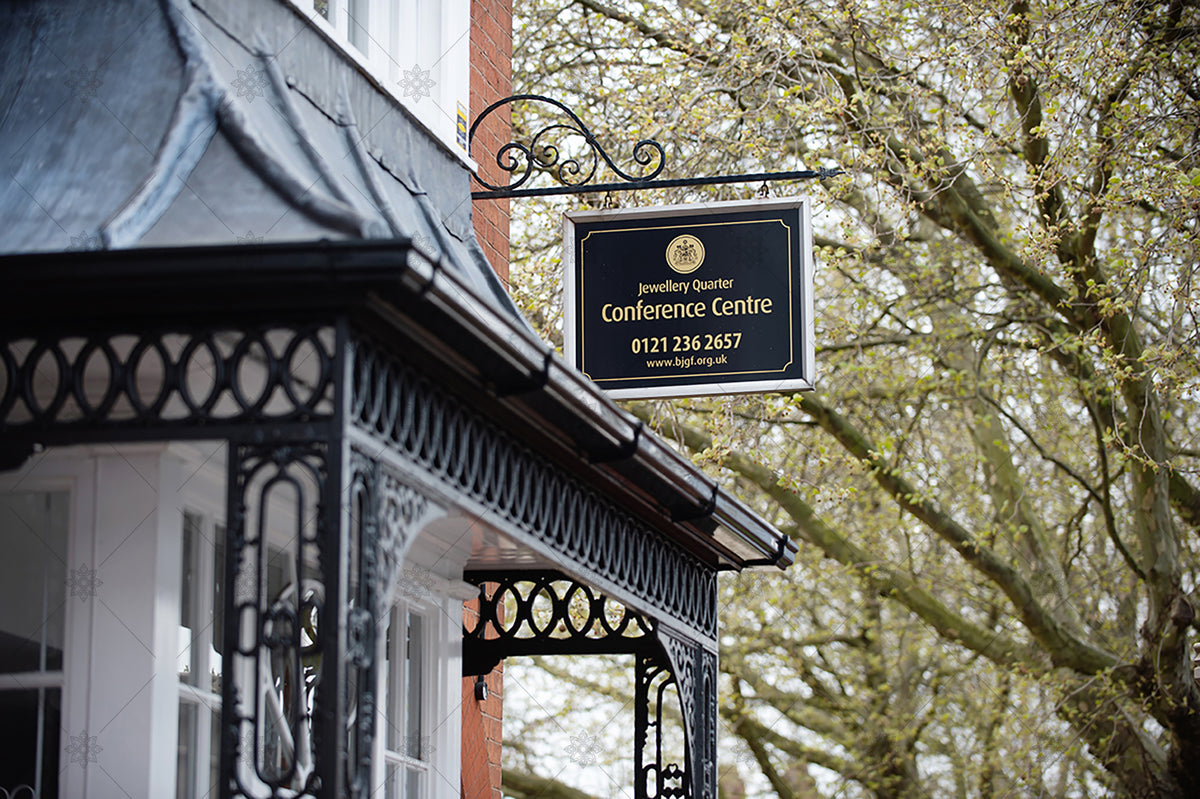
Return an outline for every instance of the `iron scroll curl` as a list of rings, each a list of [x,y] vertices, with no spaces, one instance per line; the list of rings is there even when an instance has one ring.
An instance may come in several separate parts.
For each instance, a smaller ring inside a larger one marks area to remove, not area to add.
[[[526,143],[511,141],[501,146],[495,153],[495,162],[501,171],[516,177],[505,186],[491,184],[476,172],[473,177],[485,190],[472,192],[472,199],[478,200],[576,194],[724,184],[818,179],[823,180],[846,173],[839,168],[822,166],[815,169],[657,179],[666,166],[665,149],[657,142],[649,138],[638,141],[633,147],[633,161],[641,166],[654,168],[644,175],[633,175],[620,169],[579,117],[565,104],[552,98],[534,94],[519,94],[500,99],[486,107],[475,119],[468,131],[468,153],[482,122],[496,110],[514,103],[528,101],[548,104],[564,114],[569,122],[554,122],[542,128]],[[586,154],[578,157],[565,157],[556,137],[580,137],[587,146]],[[558,185],[532,188],[526,185],[539,172],[551,172]],[[620,181],[595,182],[601,160]]]
[[[496,165],[505,172],[518,177],[503,186],[491,184],[476,173],[476,180],[489,191],[508,192],[520,189],[535,173],[535,165],[542,170],[549,170],[564,187],[579,188],[591,185],[602,160],[613,173],[630,184],[646,183],[657,177],[665,167],[665,150],[658,142],[648,139],[639,140],[633,147],[633,161],[643,167],[655,166],[649,173],[641,175],[628,174],[618,166],[579,117],[568,106],[557,100],[536,94],[521,94],[503,98],[486,107],[474,120],[468,134],[468,142],[473,143],[476,131],[486,118],[499,108],[521,101],[539,102],[553,106],[562,112],[571,122],[556,122],[546,126],[533,135],[528,144],[512,141],[502,145],[495,155]],[[579,157],[563,157],[558,137],[576,136],[582,138],[588,149],[586,154]]]

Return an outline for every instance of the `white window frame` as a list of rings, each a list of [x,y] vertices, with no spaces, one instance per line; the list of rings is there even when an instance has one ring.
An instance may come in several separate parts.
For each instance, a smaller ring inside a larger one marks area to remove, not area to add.
[[[428,747],[427,757],[421,759],[388,749],[389,718],[397,714],[407,690],[389,668],[379,669],[377,691],[378,703],[372,795],[381,798],[395,796],[387,782],[388,764],[422,769],[427,777],[421,799],[460,799],[461,786],[462,620],[465,583],[443,579],[410,557],[407,568],[420,574],[422,584],[402,591],[389,615],[389,626],[412,612],[422,617],[425,649],[421,662],[423,671],[421,747]],[[404,650],[394,635],[391,642],[393,651],[384,656],[389,636],[385,633],[378,636],[379,663],[397,664]],[[385,700],[389,679],[393,687],[391,708]]]
[[[36,456],[19,471],[0,474],[0,492],[11,493],[65,491],[69,496],[68,540],[67,545],[68,568],[83,561],[95,566],[92,532],[94,526],[96,462],[88,458]],[[77,653],[89,652],[91,645],[91,631],[87,621],[92,605],[71,600],[68,592],[64,624],[63,669],[42,675],[34,687],[60,687],[60,721],[62,732],[59,737],[60,771],[57,790],[59,796],[84,796],[86,789],[86,772],[77,766],[71,769],[66,747],[73,730],[87,725],[88,703],[85,692],[74,688],[88,683],[90,662]],[[55,675],[55,686],[48,685],[50,674]],[[7,675],[11,679],[24,679],[24,675]]]
[[[39,704],[45,701],[44,691],[57,689],[59,693],[60,726],[66,731],[68,714],[67,673],[71,666],[71,651],[77,644],[71,640],[76,609],[70,599],[70,588],[65,586],[62,598],[42,597],[46,605],[58,598],[64,603],[62,664],[59,669],[50,670],[43,667],[33,671],[0,673],[0,693],[11,691],[39,691]],[[66,494],[68,511],[65,554],[67,558],[64,576],[69,583],[76,544],[75,519],[79,514],[76,506],[80,495],[73,479],[58,477],[40,477],[27,480],[13,480],[9,477],[0,481],[0,494]],[[62,733],[59,734],[57,744],[59,759],[59,779],[54,792],[63,797],[72,786],[67,774]],[[41,762],[36,767],[35,786],[0,786],[4,791],[19,795],[18,789],[29,788],[35,797],[46,793],[41,783]],[[44,712],[39,712],[37,748],[40,756],[45,754],[42,750]]]
[[[406,799],[410,794],[407,784],[410,770],[418,772],[424,784],[423,796],[429,796],[432,777],[432,760],[435,750],[430,744],[430,723],[433,706],[431,691],[421,691],[418,707],[413,708],[406,704],[412,693],[408,680],[410,676],[407,664],[412,656],[413,642],[409,637],[407,626],[413,617],[420,619],[421,627],[416,647],[416,661],[422,687],[426,687],[434,674],[434,644],[431,640],[432,616],[430,608],[423,603],[401,600],[392,608],[388,618],[388,631],[384,634],[385,647],[390,649],[384,661],[387,666],[384,678],[387,683],[384,695],[392,700],[383,703],[375,726],[382,741],[385,782],[382,796],[386,799]],[[415,711],[418,719],[418,740],[414,743],[408,736],[408,716]],[[393,725],[403,725],[399,738],[399,749],[389,748]],[[394,779],[389,773],[392,767],[398,769]]]
[[[217,727],[219,732],[222,697],[207,684],[193,685],[180,676],[178,689],[181,718],[184,704],[195,708],[194,747],[188,754],[195,775],[185,796],[202,797],[215,796],[218,786],[212,782],[209,764],[212,756],[213,728]],[[197,520],[201,528],[201,536],[215,542],[219,529],[224,535],[225,523],[213,505],[200,509],[202,497],[187,496],[179,517],[182,559],[183,528],[189,516]],[[193,586],[211,588],[224,564],[215,557],[216,546],[206,546],[198,541],[194,543],[192,567],[195,571]],[[199,645],[202,651],[197,670],[210,673],[214,665],[219,669],[221,665],[219,654],[213,657],[213,633],[211,625],[194,631],[187,647],[180,654],[188,653],[191,664],[198,664],[192,647]],[[213,607],[212,591],[201,588],[193,598],[193,614],[202,620],[207,613],[221,614],[225,608]],[[182,575],[177,598],[181,606],[183,601]]]
[[[386,92],[406,108],[452,153],[474,169],[459,128],[466,129],[470,86],[470,0],[327,0],[328,18],[317,11],[313,0],[286,0],[295,9],[370,75]],[[425,34],[429,27],[435,27],[434,35]]]

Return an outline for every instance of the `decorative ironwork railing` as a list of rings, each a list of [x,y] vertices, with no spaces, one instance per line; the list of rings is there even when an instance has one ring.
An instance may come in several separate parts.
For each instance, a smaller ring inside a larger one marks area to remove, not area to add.
[[[119,330],[101,333],[20,338],[0,342],[0,433],[63,427],[68,428],[139,427],[176,428],[223,423],[311,420],[332,415],[334,365],[333,330],[325,326],[237,326],[214,330],[172,329],[131,333]]]
[[[597,575],[617,585],[704,640],[716,640],[716,572],[676,544],[646,530],[633,516],[606,502],[579,481],[460,402],[409,365],[365,337],[355,338],[348,416],[355,427],[386,444],[390,452],[404,458],[462,495],[476,500],[503,521],[525,531],[571,562],[587,564]]]

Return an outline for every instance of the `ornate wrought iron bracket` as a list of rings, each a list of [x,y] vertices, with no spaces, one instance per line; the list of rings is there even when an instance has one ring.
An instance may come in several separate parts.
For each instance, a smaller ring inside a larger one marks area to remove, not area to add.
[[[656,179],[663,171],[666,161],[664,148],[655,140],[643,139],[634,144],[633,159],[640,167],[654,167],[643,175],[632,175],[621,170],[577,115],[567,106],[558,100],[534,94],[520,94],[503,98],[486,107],[473,122],[468,135],[470,146],[481,123],[496,110],[516,102],[529,101],[544,103],[559,109],[569,121],[550,124],[534,134],[527,144],[515,141],[504,144],[494,155],[497,167],[516,178],[506,186],[493,185],[476,175],[476,179],[486,190],[471,193],[473,199],[492,199],[588,193],[676,187],[808,179],[818,178],[822,180],[845,173],[838,168],[667,179]],[[587,149],[585,154],[577,157],[565,155],[555,135],[581,138]],[[529,188],[524,186],[537,172],[549,172],[560,185],[541,188]],[[621,181],[593,182],[602,160]]]
[[[471,628],[464,628],[463,651],[463,676],[487,675],[503,658],[521,655],[637,654],[647,657],[660,652],[652,621],[589,587],[555,571],[531,570],[527,571],[467,572],[463,579],[480,587],[480,606],[478,622]]]
[[[635,659],[634,736],[634,799],[716,799],[716,653],[559,572],[548,570],[476,571],[464,573],[465,580],[479,586],[479,615],[473,626],[464,624],[463,655],[465,677],[486,674],[507,656],[524,655],[634,654]],[[682,739],[667,734],[668,706],[676,708],[683,725]]]

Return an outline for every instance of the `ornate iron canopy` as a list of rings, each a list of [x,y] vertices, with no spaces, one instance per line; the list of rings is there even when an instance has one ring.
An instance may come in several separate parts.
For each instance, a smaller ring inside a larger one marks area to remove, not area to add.
[[[715,793],[716,571],[759,563],[790,564],[796,549],[562,363],[530,332],[474,292],[459,273],[400,240],[387,243],[350,242],[0,256],[0,440],[6,469],[40,446],[175,439],[216,439],[228,442],[225,577],[225,628],[221,796],[255,796],[263,783],[277,796],[365,796],[371,767],[377,680],[376,635],[406,553],[434,505],[454,503],[562,572],[561,576],[527,572],[511,577],[558,593],[558,604],[585,601],[593,617],[613,599],[628,611],[625,621],[546,646],[567,650],[628,652],[637,655],[636,762],[643,778],[638,795],[713,797]],[[297,536],[290,551],[296,573],[311,573],[311,589],[280,598],[264,597],[257,577],[270,554],[263,536],[285,485],[296,517],[316,520],[312,532]],[[268,719],[254,706],[260,664],[268,662],[306,691]],[[677,697],[684,721],[688,751],[683,763],[661,763],[653,739],[661,734],[663,692]],[[258,763],[265,724],[313,744]],[[465,645],[469,670],[478,671],[529,644],[517,646]],[[481,627],[495,624],[494,594],[487,594]]]

